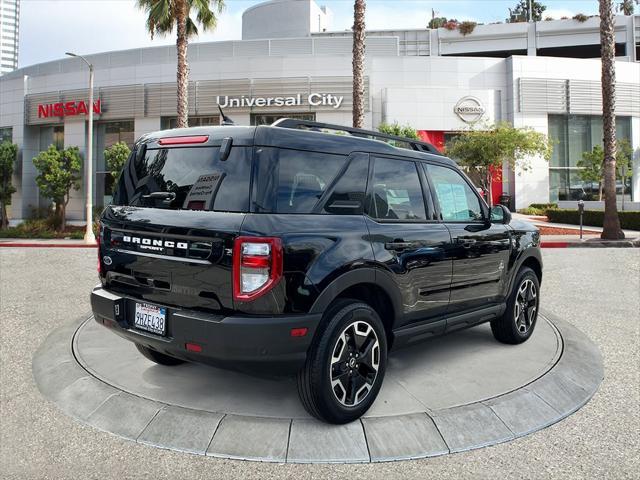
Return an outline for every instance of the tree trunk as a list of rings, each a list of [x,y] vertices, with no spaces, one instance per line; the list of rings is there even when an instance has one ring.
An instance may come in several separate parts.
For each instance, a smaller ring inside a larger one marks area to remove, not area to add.
[[[54,215],[58,221],[58,226],[57,231],[61,232],[66,230],[66,203],[63,201],[59,202],[55,202],[55,211]]]
[[[625,237],[621,229],[617,210],[616,187],[616,147],[615,102],[615,18],[613,12],[612,0],[600,0],[599,8],[600,12],[600,30],[602,65],[601,84],[602,82],[604,163],[603,167],[604,179],[604,191],[605,209],[601,239],[620,239]]]
[[[188,44],[187,33],[188,1],[183,0],[178,3],[177,8],[178,15],[176,20],[177,26],[177,121],[177,128],[185,128],[188,126],[188,79],[189,73],[187,55]]]
[[[492,184],[493,182],[491,169],[487,166],[486,180],[487,188],[486,186],[487,196],[487,202],[490,208],[494,207],[493,206],[492,193]]]
[[[365,11],[366,5],[365,0],[355,0],[354,7],[353,46],[352,60],[353,78],[353,127],[361,129],[364,125],[364,111],[365,99],[364,76],[365,44]]]
[[[8,227],[7,209],[6,206],[5,202],[0,202],[0,230],[5,229]]]

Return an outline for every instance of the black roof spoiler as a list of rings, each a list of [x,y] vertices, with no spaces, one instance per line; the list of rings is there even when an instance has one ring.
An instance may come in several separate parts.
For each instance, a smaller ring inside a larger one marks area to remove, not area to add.
[[[286,118],[278,120],[271,125],[275,127],[295,129],[306,129],[316,131],[329,130],[339,132],[345,132],[357,137],[378,140],[386,143],[395,142],[401,142],[408,145],[408,148],[413,150],[442,156],[443,155],[436,147],[429,143],[405,137],[396,136],[374,131],[320,122]],[[400,148],[406,148],[401,145],[395,145]]]

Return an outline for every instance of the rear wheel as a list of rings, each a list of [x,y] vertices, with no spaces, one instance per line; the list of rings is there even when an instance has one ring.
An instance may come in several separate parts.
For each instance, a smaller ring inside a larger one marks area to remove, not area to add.
[[[501,342],[511,344],[518,344],[527,340],[532,334],[537,321],[539,306],[539,281],[534,271],[527,267],[523,267],[517,274],[513,289],[507,301],[506,310],[502,317],[492,320],[491,327],[494,337]]]
[[[305,365],[298,374],[298,388],[301,401],[308,412],[315,417],[328,422],[340,424],[356,420],[366,412],[374,402],[382,383],[386,367],[387,349],[385,330],[377,313],[367,304],[353,300],[345,299],[334,304],[327,312],[323,320],[323,328],[318,333],[311,347]]]
[[[156,351],[140,344],[136,343],[135,345],[139,352],[146,358],[157,364],[167,366],[173,366],[185,363],[185,361],[176,358]]]

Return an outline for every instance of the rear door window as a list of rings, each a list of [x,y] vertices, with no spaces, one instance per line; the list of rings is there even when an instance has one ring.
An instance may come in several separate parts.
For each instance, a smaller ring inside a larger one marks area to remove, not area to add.
[[[368,215],[378,220],[404,220],[413,221],[426,220],[425,204],[419,176],[414,162],[379,157],[374,159],[374,169],[367,208]]]
[[[346,161],[346,156],[322,153],[265,147],[260,147],[257,151],[257,158],[255,180],[256,189],[255,196],[255,208],[257,212],[288,213],[295,213],[308,214],[313,213],[323,194],[342,170]]]
[[[225,162],[219,161],[219,147],[213,147],[148,149],[143,158],[135,158],[128,171],[129,181],[121,182],[119,189],[126,188],[126,195],[116,195],[120,203],[136,206],[178,210],[202,210],[244,212],[248,211],[250,187],[251,155],[251,147],[234,147]]]

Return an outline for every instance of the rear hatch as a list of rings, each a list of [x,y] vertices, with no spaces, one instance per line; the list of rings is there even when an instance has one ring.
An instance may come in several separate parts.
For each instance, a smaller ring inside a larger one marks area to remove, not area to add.
[[[114,205],[109,206],[102,215],[101,250],[101,280],[107,289],[136,298],[166,305],[223,313],[233,308],[232,293],[232,259],[233,243],[239,232],[249,205],[251,162],[251,146],[235,145],[229,150],[228,158],[221,159],[221,147],[212,143],[208,136],[200,136],[195,143],[170,142],[170,146],[162,144],[162,140],[139,145],[128,160],[114,195]]]

